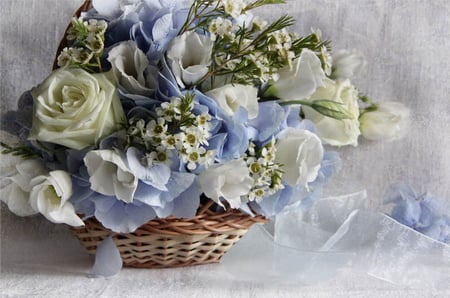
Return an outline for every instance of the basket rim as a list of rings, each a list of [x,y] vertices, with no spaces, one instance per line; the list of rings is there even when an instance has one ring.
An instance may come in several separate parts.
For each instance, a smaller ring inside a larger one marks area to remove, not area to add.
[[[135,234],[137,235],[150,233],[170,236],[185,235],[202,235],[214,233],[222,233],[233,230],[248,230],[252,225],[257,223],[262,224],[267,223],[269,220],[261,214],[252,215],[245,213],[237,209],[233,209],[229,208],[223,211],[214,211],[210,209],[215,202],[209,199],[207,203],[199,207],[196,216],[189,218],[182,218],[171,216],[164,218],[156,218],[149,221],[137,228],[134,232],[126,233],[115,232],[110,229],[103,226],[94,216],[84,219],[85,227],[72,227],[72,230],[77,233],[82,233],[87,230],[93,229],[102,230],[107,230],[112,234]]]

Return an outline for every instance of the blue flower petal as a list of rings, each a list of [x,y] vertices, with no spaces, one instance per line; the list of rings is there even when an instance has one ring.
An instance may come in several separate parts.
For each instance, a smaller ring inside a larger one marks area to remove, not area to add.
[[[88,276],[91,277],[110,277],[115,275],[121,271],[122,265],[122,260],[118,249],[111,236],[102,241],[97,247],[96,252],[94,265],[90,272]]]
[[[115,232],[122,233],[129,233],[135,231],[138,227],[155,218],[156,214],[152,207],[146,205],[137,201],[132,203],[127,203],[118,200],[114,197],[100,196],[94,199],[95,209],[95,216],[105,227],[110,229]]]

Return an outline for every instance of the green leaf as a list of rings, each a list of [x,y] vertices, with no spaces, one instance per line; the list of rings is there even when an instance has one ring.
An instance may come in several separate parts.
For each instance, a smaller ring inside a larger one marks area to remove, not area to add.
[[[330,100],[314,100],[309,106],[316,111],[321,114],[325,116],[333,118],[339,120],[347,119],[351,119],[355,118],[353,116],[341,103]]]

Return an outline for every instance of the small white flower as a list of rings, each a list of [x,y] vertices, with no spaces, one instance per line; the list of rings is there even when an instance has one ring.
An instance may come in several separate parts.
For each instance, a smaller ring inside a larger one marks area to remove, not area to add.
[[[82,220],[77,216],[72,204],[68,201],[72,194],[72,183],[70,175],[66,172],[58,170],[56,171],[52,171],[47,175],[38,176],[32,179],[30,183],[32,187],[30,194],[30,204],[34,210],[39,212],[45,216],[49,220],[54,223],[65,223],[72,226],[83,226],[84,224]]]
[[[91,34],[86,38],[87,45],[86,43],[86,47],[90,50],[95,54],[99,54],[103,51],[104,47],[104,43],[101,37],[97,35]]]
[[[65,67],[69,66],[72,62],[73,61],[72,54],[70,48],[65,47],[61,53],[59,54],[57,62],[58,67]]]
[[[217,18],[213,19],[210,24],[208,30],[212,35],[212,39],[214,40],[216,39],[216,35],[220,36],[222,38],[227,37],[233,41],[235,37],[233,23],[228,19],[224,19],[220,17]]]
[[[377,105],[377,110],[363,113],[360,118],[360,126],[362,134],[364,137],[370,140],[384,140],[391,141],[399,139],[405,135],[407,130],[409,127],[410,113],[409,109],[399,102],[382,102]]]
[[[202,147],[198,147],[200,148],[190,148],[186,149],[186,153],[185,156],[187,163],[188,161],[187,168],[190,170],[195,170],[197,166],[197,164],[202,164],[203,160],[202,156],[206,153],[206,150]]]
[[[222,0],[221,3],[226,13],[230,15],[234,18],[238,18],[242,13],[243,10],[246,6],[245,2],[242,0]]]
[[[103,35],[106,31],[108,25],[106,21],[103,20],[91,19],[88,21],[88,25],[87,28],[89,32],[94,34],[97,35]]]
[[[162,140],[161,144],[167,149],[181,149],[182,147],[182,138],[180,138],[181,134],[178,134],[174,135],[166,135]]]
[[[157,120],[152,120],[147,124],[146,129],[146,136],[151,137],[160,137],[166,134],[168,127],[166,123],[164,118],[157,118]]]
[[[93,57],[94,53],[90,51],[83,48],[73,48],[72,51],[72,58],[74,62],[84,65],[89,63]]]
[[[253,26],[254,26],[256,30],[262,30],[268,25],[268,21],[267,21],[259,16],[257,16],[253,18]]]
[[[209,120],[210,122],[212,118],[210,114],[206,112],[200,115],[196,116],[196,123],[198,127],[204,129],[202,130],[208,131],[210,127],[210,125]]]

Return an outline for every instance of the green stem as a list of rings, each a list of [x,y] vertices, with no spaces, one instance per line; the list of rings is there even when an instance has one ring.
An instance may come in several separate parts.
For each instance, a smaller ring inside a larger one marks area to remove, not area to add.
[[[297,104],[308,106],[312,106],[312,102],[307,101],[303,100],[291,100],[287,101],[278,101],[278,105],[279,104],[282,106],[288,105]]]

